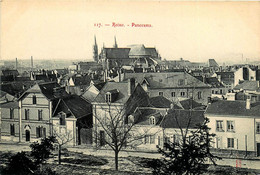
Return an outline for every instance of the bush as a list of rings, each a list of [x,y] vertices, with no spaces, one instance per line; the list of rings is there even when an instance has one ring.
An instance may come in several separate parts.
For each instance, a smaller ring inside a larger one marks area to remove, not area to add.
[[[6,168],[4,169],[3,174],[10,174],[23,175],[32,174],[36,168],[35,164],[32,161],[26,154],[25,152],[20,152],[14,155],[9,158],[9,162]]]

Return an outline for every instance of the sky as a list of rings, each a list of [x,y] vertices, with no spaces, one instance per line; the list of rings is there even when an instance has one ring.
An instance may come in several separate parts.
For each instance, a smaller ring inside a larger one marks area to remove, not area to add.
[[[2,60],[29,59],[31,55],[36,59],[88,60],[93,58],[93,52],[94,36],[96,36],[97,43],[100,50],[103,46],[108,47],[112,47],[114,43],[114,37],[116,36],[118,47],[126,47],[133,44],[143,44],[147,47],[156,47],[161,57],[170,60],[175,60],[181,58],[187,59],[191,61],[204,62],[211,58],[215,59],[219,62],[234,61],[241,62],[247,58],[250,60],[260,60],[260,2],[186,2],[156,1],[114,1],[108,0],[104,1],[84,0],[2,0],[1,4],[1,23],[0,54]],[[139,24],[149,24],[151,27],[132,27],[132,23]],[[119,24],[123,24],[125,27],[113,27],[112,23]],[[102,27],[94,26],[101,23]],[[109,23],[109,27],[104,25]]]

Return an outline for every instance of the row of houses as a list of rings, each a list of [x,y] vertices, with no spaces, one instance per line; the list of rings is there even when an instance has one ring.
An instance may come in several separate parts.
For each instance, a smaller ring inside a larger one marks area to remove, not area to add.
[[[95,83],[88,79],[89,84],[80,95],[70,93],[56,82],[36,82],[32,85],[19,96],[14,98],[8,93],[1,91],[1,140],[5,140],[17,142],[30,142],[49,135],[62,134],[67,137],[70,145],[85,144],[95,144],[101,146],[105,145],[106,133],[95,119],[108,117],[110,112],[116,113],[124,111],[122,120],[126,123],[132,120],[136,120],[136,126],[132,131],[141,132],[144,136],[136,147],[142,149],[156,149],[156,145],[162,146],[165,142],[178,140],[180,137],[179,127],[187,127],[187,122],[190,118],[189,129],[196,129],[197,124],[202,123],[207,116],[210,120],[211,132],[218,134],[213,145],[216,149],[228,150],[238,150],[244,152],[249,155],[259,155],[260,149],[259,131],[260,105],[258,101],[247,98],[253,89],[247,89],[248,85],[241,86],[233,89],[241,90],[242,88],[247,100],[226,100],[210,101],[207,97],[211,97],[213,88],[218,88],[207,83],[210,81],[214,84],[219,84],[214,80],[210,80],[202,81],[185,72],[174,72],[170,73],[164,72],[162,73],[125,73],[121,78],[122,81],[118,82]],[[245,84],[255,82],[252,80],[244,82]],[[259,87],[259,82],[255,80],[257,89]],[[70,83],[74,83],[73,79],[68,79]],[[97,136],[102,139],[95,140]],[[258,93],[258,89],[254,90]]]

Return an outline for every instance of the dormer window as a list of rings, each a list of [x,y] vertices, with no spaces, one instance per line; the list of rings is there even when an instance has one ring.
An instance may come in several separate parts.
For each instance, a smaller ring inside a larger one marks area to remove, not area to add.
[[[111,93],[108,93],[105,95],[105,99],[107,103],[111,103]]]
[[[151,116],[149,120],[150,124],[151,125],[155,125],[156,123],[155,117],[153,116]]]
[[[116,89],[115,89],[108,91],[105,95],[105,99],[106,103],[111,103],[117,100],[118,94],[119,96],[119,91]]]

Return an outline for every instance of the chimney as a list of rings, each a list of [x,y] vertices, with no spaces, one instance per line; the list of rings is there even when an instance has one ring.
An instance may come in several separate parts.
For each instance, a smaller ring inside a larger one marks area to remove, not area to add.
[[[250,96],[247,96],[246,103],[246,109],[250,109],[251,107],[251,101]]]
[[[15,66],[17,71],[18,67],[18,59],[16,57],[16,65]]]
[[[135,88],[135,79],[133,78],[129,79],[128,80],[128,95],[130,96],[133,92]]]
[[[33,56],[31,56],[31,69],[33,69]]]

